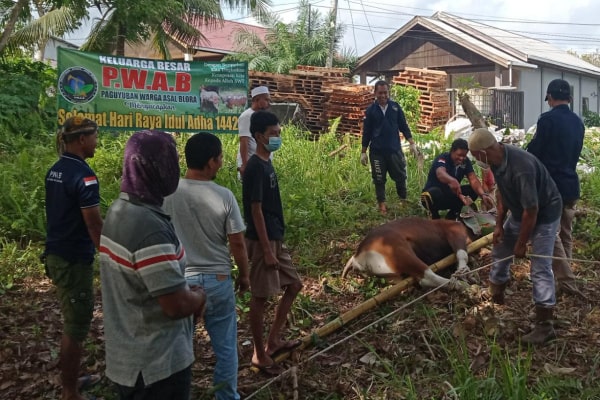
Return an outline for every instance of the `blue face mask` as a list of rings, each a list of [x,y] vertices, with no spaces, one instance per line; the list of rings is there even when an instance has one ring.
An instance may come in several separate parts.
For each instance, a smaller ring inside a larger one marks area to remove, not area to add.
[[[281,147],[282,140],[281,137],[269,137],[269,142],[268,144],[264,144],[265,149],[270,152],[273,152],[277,150]]]

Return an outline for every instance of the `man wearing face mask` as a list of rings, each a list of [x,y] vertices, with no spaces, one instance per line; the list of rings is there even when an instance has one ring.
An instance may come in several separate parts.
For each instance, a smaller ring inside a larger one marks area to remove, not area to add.
[[[566,80],[556,79],[549,83],[545,99],[552,110],[541,115],[537,123],[536,133],[527,147],[527,151],[534,155],[545,165],[556,184],[562,197],[563,207],[558,231],[559,235],[555,243],[554,252],[553,268],[558,290],[568,294],[583,295],[579,290],[568,260],[572,258],[572,230],[576,203],[580,196],[580,188],[578,175],[576,169],[583,145],[585,128],[580,118],[569,109],[570,95],[570,85]]]
[[[541,162],[534,156],[515,146],[498,143],[492,133],[483,127],[475,130],[469,139],[469,148],[476,159],[490,165],[498,187],[496,195],[497,216],[493,237],[492,266],[490,270],[490,290],[492,301],[498,304],[504,304],[504,292],[510,278],[511,255],[521,258],[526,256],[527,243],[531,241],[532,256],[530,263],[533,297],[536,309],[536,323],[533,330],[521,338],[522,342],[530,344],[542,344],[554,338],[553,311],[556,302],[554,281],[551,258],[562,208],[561,196],[551,176]]]
[[[251,296],[249,318],[254,344],[254,351],[251,362],[253,366],[270,375],[276,375],[282,372],[282,368],[275,363],[274,358],[281,352],[290,351],[301,344],[300,340],[284,341],[280,336],[293,301],[302,288],[302,283],[292,262],[288,251],[283,242],[285,227],[281,200],[276,173],[270,159],[270,154],[280,148],[281,142],[279,121],[274,114],[266,111],[257,111],[252,115],[250,130],[257,144],[256,152],[249,160],[243,177],[243,203],[245,219],[247,224],[246,241],[251,266],[250,275]],[[263,337],[264,312],[268,298],[279,293],[281,289],[285,289],[276,310],[274,319],[265,344]]]
[[[455,139],[451,145],[450,152],[446,152],[436,157],[431,166],[425,186],[421,195],[421,203],[428,211],[432,219],[440,219],[439,210],[448,210],[445,219],[457,219],[463,206],[469,206],[480,196],[487,206],[493,206],[493,202],[489,194],[485,193],[481,183],[474,172],[471,161],[466,157],[469,150],[467,141],[463,139]],[[460,186],[463,177],[467,177],[469,184]]]

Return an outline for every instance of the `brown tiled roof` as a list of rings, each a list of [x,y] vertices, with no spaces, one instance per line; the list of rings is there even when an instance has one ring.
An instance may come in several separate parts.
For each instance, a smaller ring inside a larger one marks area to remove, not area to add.
[[[190,47],[196,50],[209,50],[213,52],[228,54],[235,52],[235,36],[238,30],[248,30],[256,33],[263,41],[268,30],[265,28],[233,21],[212,22],[208,23],[202,19],[192,24],[204,35],[205,39],[194,39],[185,41],[180,38],[173,38],[186,47]]]

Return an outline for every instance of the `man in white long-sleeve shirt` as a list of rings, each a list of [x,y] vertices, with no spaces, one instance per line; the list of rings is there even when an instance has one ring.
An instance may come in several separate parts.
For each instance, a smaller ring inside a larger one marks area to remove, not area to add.
[[[271,101],[269,91],[266,86],[259,86],[251,90],[251,106],[241,114],[238,120],[238,126],[240,143],[237,158],[237,164],[240,177],[242,177],[247,163],[249,159],[256,151],[256,143],[250,132],[250,122],[252,114],[256,111],[269,109]]]

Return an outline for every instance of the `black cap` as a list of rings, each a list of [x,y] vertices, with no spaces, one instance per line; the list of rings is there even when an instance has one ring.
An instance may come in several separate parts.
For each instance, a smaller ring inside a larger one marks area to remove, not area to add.
[[[547,89],[547,94],[544,100],[547,101],[548,99],[548,95],[551,95],[553,99],[560,100],[570,100],[570,87],[569,83],[565,80],[561,79],[555,79],[550,82]]]

